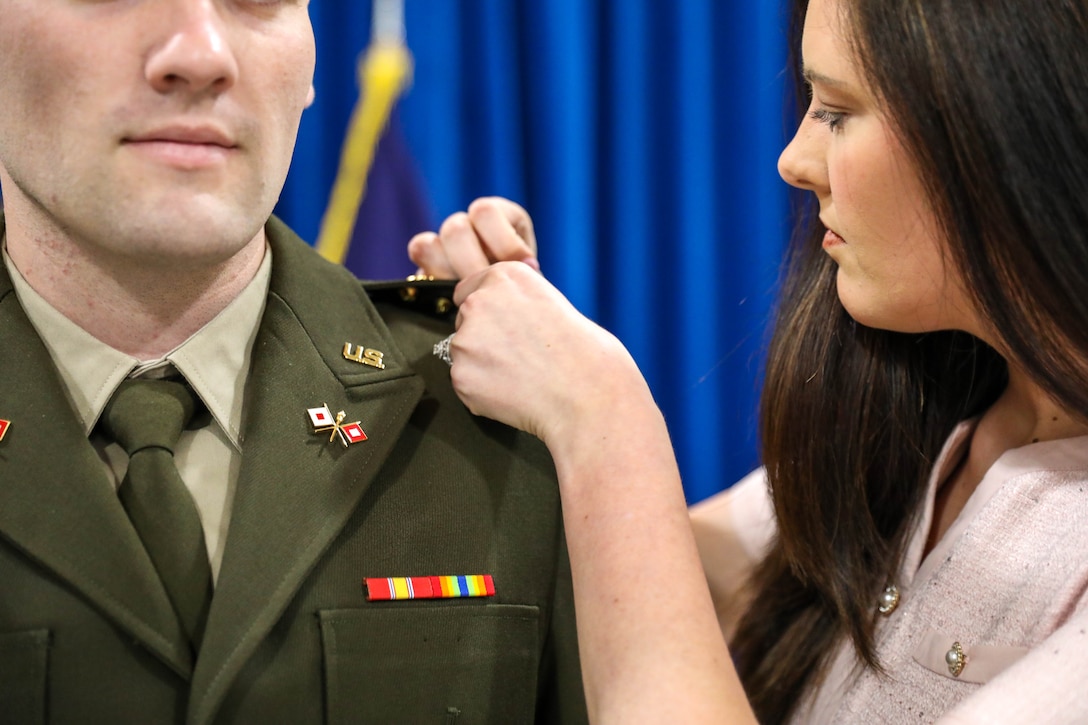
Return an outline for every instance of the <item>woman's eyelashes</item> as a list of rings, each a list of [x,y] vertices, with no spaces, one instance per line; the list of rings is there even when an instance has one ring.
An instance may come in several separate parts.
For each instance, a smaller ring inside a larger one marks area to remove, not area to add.
[[[809,112],[809,116],[816,121],[827,125],[830,130],[834,131],[839,130],[847,115],[843,112],[832,111],[825,108],[815,108]]]

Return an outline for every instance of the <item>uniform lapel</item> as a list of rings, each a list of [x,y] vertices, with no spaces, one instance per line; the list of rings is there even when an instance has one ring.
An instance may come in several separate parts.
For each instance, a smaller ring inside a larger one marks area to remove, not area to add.
[[[20,305],[4,266],[0,264],[0,355],[0,417],[13,422],[0,447],[0,536],[27,556],[69,584],[105,616],[143,644],[182,677],[189,677],[192,666],[190,651],[158,577],[108,481],[99,460],[76,419],[48,353]],[[0,237],[4,224],[0,215]]]
[[[273,221],[269,223],[273,255],[271,290],[255,345],[246,401],[242,463],[222,566],[194,679],[189,722],[210,721],[239,670],[288,605],[311,570],[341,530],[394,445],[423,392],[422,381],[412,373],[358,283],[345,272],[333,270]],[[334,415],[343,409],[347,422],[360,421],[368,440],[345,447],[337,440],[329,442],[329,433],[315,434],[306,410],[326,404]],[[346,341],[384,351],[386,368],[382,370],[345,359],[342,353]]]

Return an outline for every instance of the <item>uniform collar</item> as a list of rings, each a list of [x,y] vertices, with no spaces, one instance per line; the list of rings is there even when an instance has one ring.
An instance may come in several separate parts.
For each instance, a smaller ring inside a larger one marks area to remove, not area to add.
[[[69,398],[85,431],[89,435],[117,386],[127,377],[135,375],[155,375],[155,371],[171,364],[181,372],[236,448],[241,449],[242,406],[254,339],[263,313],[271,275],[271,252],[267,248],[258,272],[237,297],[213,319],[175,349],[159,360],[141,361],[117,350],[97,339],[64,316],[41,297],[22,276],[3,248],[3,259],[22,307],[44,343],[57,368]]]

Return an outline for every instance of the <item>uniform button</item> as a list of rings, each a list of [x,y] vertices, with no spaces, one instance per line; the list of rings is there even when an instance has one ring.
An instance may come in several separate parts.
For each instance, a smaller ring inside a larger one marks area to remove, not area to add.
[[[881,614],[886,616],[891,614],[897,607],[900,601],[900,593],[897,587],[893,584],[889,584],[881,594],[878,605],[878,610]]]

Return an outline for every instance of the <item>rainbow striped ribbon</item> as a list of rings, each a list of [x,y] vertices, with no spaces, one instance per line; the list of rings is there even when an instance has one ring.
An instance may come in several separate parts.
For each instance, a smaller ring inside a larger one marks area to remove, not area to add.
[[[422,599],[489,597],[496,595],[492,575],[452,575],[445,576],[366,578],[365,583],[368,601],[384,601]]]

